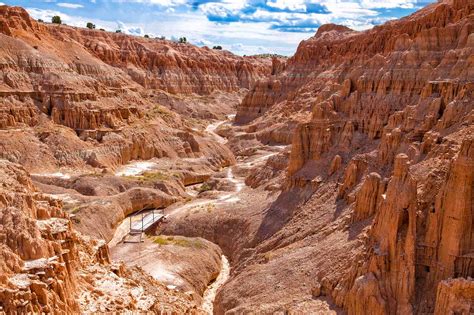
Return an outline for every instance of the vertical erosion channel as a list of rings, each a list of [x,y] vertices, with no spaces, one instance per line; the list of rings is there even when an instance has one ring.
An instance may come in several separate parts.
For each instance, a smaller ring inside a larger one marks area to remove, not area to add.
[[[214,305],[214,301],[217,293],[220,287],[228,280],[230,273],[230,267],[229,262],[226,256],[222,255],[221,261],[222,261],[221,271],[215,281],[211,283],[204,293],[203,297],[203,301],[202,308],[205,312],[209,314],[213,314]]]

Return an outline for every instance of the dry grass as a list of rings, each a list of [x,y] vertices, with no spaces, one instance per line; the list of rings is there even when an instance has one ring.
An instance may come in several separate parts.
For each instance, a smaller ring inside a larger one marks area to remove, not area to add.
[[[201,240],[195,239],[175,238],[177,237],[171,236],[155,236],[153,240],[154,243],[164,246],[169,245],[179,246],[183,247],[200,248],[204,248],[204,244]]]
[[[130,180],[137,180],[143,182],[148,182],[163,181],[168,180],[172,177],[170,175],[164,172],[158,171],[154,171],[152,172],[145,172],[139,176],[123,176],[126,178]]]
[[[207,183],[202,184],[199,188],[199,192],[203,192],[212,190],[212,187]]]
[[[174,117],[174,113],[167,108],[161,105],[155,105],[152,109],[147,112],[146,111],[145,117],[149,119],[152,119],[158,117],[164,118],[166,120],[167,117],[168,119]]]

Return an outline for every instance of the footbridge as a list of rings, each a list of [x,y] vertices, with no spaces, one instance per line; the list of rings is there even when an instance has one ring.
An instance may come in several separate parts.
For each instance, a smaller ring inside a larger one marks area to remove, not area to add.
[[[162,222],[166,220],[166,216],[164,215],[162,210],[156,209],[144,209],[129,216],[129,240],[125,240],[128,242],[141,242],[143,233],[159,222]],[[139,236],[139,240],[135,239]]]

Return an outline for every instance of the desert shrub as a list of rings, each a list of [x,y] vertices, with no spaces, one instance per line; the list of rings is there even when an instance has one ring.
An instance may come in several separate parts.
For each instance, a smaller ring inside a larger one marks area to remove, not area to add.
[[[219,46],[214,46],[213,49],[216,50],[222,50],[223,49],[222,46],[218,45]]]
[[[203,192],[212,190],[212,187],[208,184],[210,183],[205,183],[201,185],[199,189],[199,192]]]
[[[62,22],[60,16],[53,16],[52,19],[52,23],[57,24],[62,24]]]
[[[185,37],[180,37],[179,39],[179,43],[183,43],[183,44],[187,43],[187,38]]]
[[[94,24],[90,22],[89,21],[86,25],[87,28],[91,29],[95,29],[96,28],[95,24]]]

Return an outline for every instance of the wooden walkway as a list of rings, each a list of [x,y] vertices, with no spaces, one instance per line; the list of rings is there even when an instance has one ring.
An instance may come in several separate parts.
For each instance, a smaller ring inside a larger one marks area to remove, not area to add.
[[[129,217],[130,226],[129,231],[129,236],[125,242],[142,242],[142,234],[150,228],[155,224],[161,221],[164,221],[166,217],[162,212],[155,209],[151,210],[144,210],[140,211]]]
[[[143,214],[137,214],[142,217],[138,220],[134,222],[132,222],[132,218],[137,216],[131,216],[130,219],[130,233],[140,233],[144,232],[156,223],[164,219],[164,215],[160,213],[155,213],[155,210],[152,210],[152,212],[146,214],[142,213]]]

